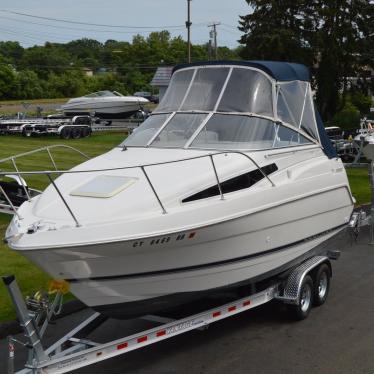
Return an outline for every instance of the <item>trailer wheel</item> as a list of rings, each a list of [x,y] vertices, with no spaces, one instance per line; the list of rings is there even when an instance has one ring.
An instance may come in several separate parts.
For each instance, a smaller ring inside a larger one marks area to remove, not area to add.
[[[65,140],[69,139],[71,134],[70,133],[70,128],[66,127],[65,127],[61,130],[60,134],[60,138],[65,139]]]
[[[85,138],[89,136],[90,134],[90,129],[88,127],[84,127],[83,129],[82,127],[82,137]]]
[[[300,289],[300,293],[297,305],[290,305],[290,311],[294,319],[299,321],[307,318],[309,314],[313,304],[313,281],[310,275],[306,275],[301,285]]]
[[[328,296],[330,285],[331,272],[329,267],[326,263],[322,263],[318,268],[314,278],[313,301],[314,306],[320,306],[324,304]]]
[[[25,127],[22,131],[22,136],[26,137],[30,137],[32,134],[32,130],[30,130],[26,128]]]
[[[74,139],[79,139],[81,136],[81,131],[80,127],[73,127],[71,132],[71,137]]]

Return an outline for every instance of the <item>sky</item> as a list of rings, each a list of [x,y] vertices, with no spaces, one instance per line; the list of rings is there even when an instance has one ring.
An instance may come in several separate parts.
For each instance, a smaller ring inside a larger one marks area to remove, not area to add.
[[[186,37],[185,23],[187,15],[187,0],[60,0],[0,0],[0,40],[12,40],[19,41],[23,46],[42,45],[47,41],[64,43],[68,41],[85,37],[92,38],[103,42],[109,39],[131,41],[134,34],[138,33],[145,36],[151,31],[158,31],[168,28],[172,35]],[[191,0],[191,18],[192,22],[191,37],[192,43],[199,44],[207,43],[209,36],[208,24],[214,22],[222,23],[217,28],[218,42],[220,46],[236,47],[241,34],[237,29],[239,16],[249,13],[250,9],[245,0]],[[88,23],[108,26],[94,26],[80,23]],[[60,22],[56,19],[75,22],[79,23]],[[53,18],[57,20],[48,20],[44,18],[35,18],[40,17]],[[24,13],[28,16],[14,13]]]

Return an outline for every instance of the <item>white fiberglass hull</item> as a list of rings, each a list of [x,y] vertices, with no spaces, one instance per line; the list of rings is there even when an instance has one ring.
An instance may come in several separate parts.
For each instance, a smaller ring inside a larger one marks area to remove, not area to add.
[[[106,118],[126,118],[132,115],[141,109],[141,105],[143,105],[149,101],[143,102],[134,100],[128,101],[122,99],[120,100],[107,100],[100,99],[102,100],[95,100],[79,101],[65,104],[61,108],[65,115],[72,115],[89,114],[94,112],[96,116]]]
[[[274,275],[293,265],[293,261],[308,255],[312,249],[343,228],[350,216],[352,209],[346,188],[338,188],[326,192],[300,199],[246,216],[215,225],[195,229],[186,232],[108,244],[85,246],[74,248],[27,251],[23,254],[55,277],[68,279],[71,283],[71,291],[86,304],[109,315],[122,318],[129,317],[142,313],[152,313],[197,297],[199,293],[252,281],[256,278],[270,273]]]

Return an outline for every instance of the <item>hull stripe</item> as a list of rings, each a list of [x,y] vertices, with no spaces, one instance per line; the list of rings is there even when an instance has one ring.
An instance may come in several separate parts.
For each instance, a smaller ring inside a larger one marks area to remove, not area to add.
[[[135,278],[167,274],[172,273],[189,271],[202,269],[211,267],[227,265],[233,263],[240,262],[270,254],[286,250],[309,241],[314,240],[330,233],[344,228],[348,224],[343,224],[327,230],[304,239],[282,246],[253,254],[231,259],[204,264],[172,269],[161,270],[150,272],[119,275],[96,277],[74,279],[76,278],[66,279],[66,281],[74,283],[74,282],[87,281],[91,280],[94,281],[99,281]]]

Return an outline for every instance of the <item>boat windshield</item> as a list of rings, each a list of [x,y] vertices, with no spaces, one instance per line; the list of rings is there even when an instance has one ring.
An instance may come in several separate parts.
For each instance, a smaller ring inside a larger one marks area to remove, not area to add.
[[[132,146],[166,148],[170,147],[177,148],[198,148],[205,149],[246,150],[280,148],[313,143],[308,139],[292,129],[281,124],[268,119],[253,116],[225,114],[189,113],[178,113],[174,114],[156,114],[151,116],[120,145]]]
[[[203,65],[183,68],[174,73],[170,84],[160,104],[153,113],[122,145],[131,146],[228,149],[260,149],[286,147],[318,142],[319,138],[315,116],[310,83],[303,81],[292,81],[278,82],[263,71],[252,67],[237,65]]]
[[[119,96],[123,96],[123,95],[115,91],[114,92],[107,90],[103,91],[100,91],[89,94],[84,96],[85,97],[91,98],[100,97],[108,97]]]
[[[263,73],[258,71],[244,68],[214,67],[202,67],[195,69],[190,69],[178,71],[173,75],[170,85],[164,97],[155,112],[178,111],[186,111],[190,110],[201,111],[211,111],[215,110],[225,112],[246,112],[264,115],[273,116],[272,83],[270,79]]]

